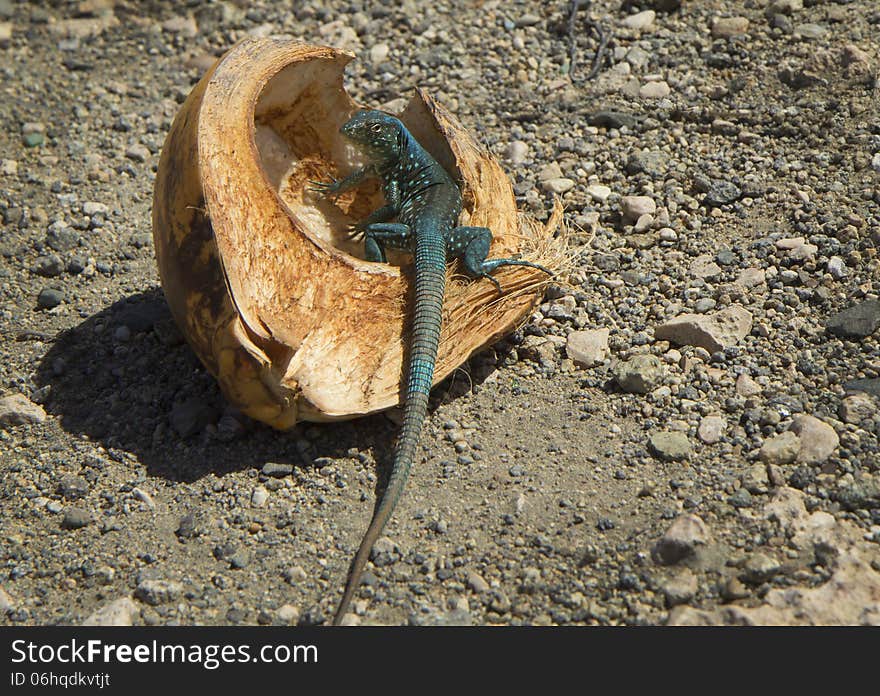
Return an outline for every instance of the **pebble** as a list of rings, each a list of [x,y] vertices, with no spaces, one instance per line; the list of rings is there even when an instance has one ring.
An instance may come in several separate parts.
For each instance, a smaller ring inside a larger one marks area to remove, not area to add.
[[[766,284],[766,275],[764,270],[760,268],[750,267],[740,271],[737,277],[736,283],[745,288],[751,288],[760,286]]]
[[[378,65],[386,61],[390,52],[390,46],[386,43],[377,43],[370,49],[369,54],[370,62],[374,65]]]
[[[849,274],[844,260],[838,256],[833,256],[827,261],[826,268],[827,272],[836,280],[841,280]]]
[[[177,16],[162,22],[161,26],[164,31],[181,35],[190,38],[198,36],[198,27],[195,19],[191,16]]]
[[[711,24],[711,34],[713,38],[729,38],[743,35],[748,31],[749,25],[749,21],[746,17],[738,16],[733,17],[719,18]]]
[[[33,270],[38,275],[46,277],[54,277],[60,274],[64,271],[65,265],[62,259],[56,254],[50,254],[52,255],[42,256],[37,259]]]
[[[668,340],[680,345],[690,345],[704,348],[711,354],[735,345],[751,332],[752,324],[752,313],[738,305],[732,305],[713,314],[684,314],[656,327],[654,333],[656,340]]]
[[[88,216],[91,217],[98,215],[108,215],[109,209],[107,205],[100,202],[88,201],[83,203],[82,208],[83,213]]]
[[[633,223],[640,217],[645,214],[654,214],[657,208],[656,203],[653,198],[646,196],[623,196],[620,201],[622,216],[624,223]]]
[[[4,616],[14,609],[15,605],[11,596],[0,586],[0,616]]]
[[[182,517],[179,522],[175,534],[182,540],[192,539],[198,537],[201,533],[196,516],[191,513]]]
[[[132,490],[132,494],[135,499],[143,503],[151,510],[155,510],[156,505],[151,495],[145,490],[139,487],[134,487]]]
[[[602,203],[606,202],[612,193],[612,189],[607,186],[599,184],[592,184],[586,187],[587,194],[592,198]]]
[[[798,463],[813,464],[820,464],[833,454],[839,445],[839,437],[832,426],[811,415],[802,414],[795,417],[789,429],[799,436],[800,447],[797,457]]]
[[[92,520],[91,512],[82,508],[76,507],[67,507],[64,511],[61,527],[64,529],[75,530],[83,528],[89,525]]]
[[[680,572],[662,584],[661,587],[666,603],[667,608],[671,608],[691,601],[696,594],[698,587],[697,577],[687,568],[683,568]]]
[[[759,457],[764,463],[777,465],[789,464],[795,461],[801,446],[801,442],[797,434],[791,431],[785,431],[766,440],[762,445],[759,451]]]
[[[726,428],[726,421],[724,417],[719,415],[710,415],[702,418],[698,427],[698,436],[700,440],[706,444],[714,444],[720,441]]]
[[[150,150],[146,146],[139,144],[135,144],[128,147],[125,152],[126,157],[136,162],[146,162],[151,156]]]
[[[252,491],[251,502],[254,507],[259,508],[263,507],[269,499],[269,492],[264,486],[258,486]]]
[[[671,89],[667,82],[662,80],[658,81],[647,82],[639,87],[639,97],[642,99],[661,99],[667,97],[671,93]]]
[[[44,422],[47,416],[41,405],[32,402],[22,394],[10,394],[0,398],[0,426],[15,426],[27,424],[36,424]]]
[[[880,300],[866,300],[830,316],[826,322],[826,329],[829,333],[843,338],[860,339],[872,335],[880,326]]]
[[[746,397],[755,396],[762,393],[762,387],[751,377],[745,373],[741,373],[737,378],[735,384],[735,390],[738,395]]]
[[[687,460],[691,455],[691,446],[686,434],[678,431],[663,431],[654,433],[649,436],[649,444],[652,451],[658,458],[667,461],[676,461]]]
[[[271,462],[267,462],[261,469],[261,473],[266,476],[278,478],[282,478],[290,475],[293,471],[293,467],[291,464]]]
[[[743,566],[743,571],[740,577],[745,582],[751,584],[759,584],[769,580],[778,573],[781,567],[780,563],[775,559],[763,553],[755,553],[747,558]]]
[[[713,259],[712,255],[701,255],[694,259],[689,266],[688,271],[690,275],[696,278],[707,279],[711,279],[717,277],[721,272],[721,268]]]
[[[551,162],[540,169],[537,175],[538,182],[543,182],[554,179],[563,178],[563,173],[561,167],[557,162]]]
[[[483,577],[474,571],[470,571],[467,573],[466,586],[478,594],[486,592],[491,588]]]
[[[656,562],[665,565],[672,565],[695,555],[699,546],[704,545],[708,542],[709,534],[704,521],[698,516],[691,514],[684,514],[676,518],[661,538],[652,548],[652,556]]]
[[[180,582],[157,579],[144,579],[139,582],[134,593],[135,597],[148,605],[155,606],[166,604],[177,601],[183,593],[184,588]]]
[[[84,626],[132,626],[135,618],[139,616],[140,612],[136,603],[129,597],[122,597],[106,604],[94,612],[85,619],[82,624]]]
[[[640,12],[630,15],[621,19],[621,24],[626,28],[637,31],[643,30],[651,26],[654,22],[657,14],[652,10],[645,10]]]
[[[878,409],[876,400],[865,394],[854,394],[845,397],[841,402],[838,413],[840,417],[845,423],[854,424],[858,424],[873,418],[876,414]]]
[[[297,606],[289,604],[285,604],[278,608],[276,615],[278,622],[283,625],[295,625],[299,622],[300,614],[300,610]]]
[[[741,189],[730,181],[718,179],[708,179],[710,180],[700,181],[698,187],[705,195],[703,201],[706,206],[713,207],[718,207],[732,203],[738,200],[742,195]]]
[[[795,26],[793,33],[794,37],[809,40],[818,39],[824,36],[828,30],[827,28],[819,24],[811,23],[803,23]]]
[[[571,332],[567,337],[566,350],[568,357],[572,359],[576,365],[587,368],[601,365],[608,356],[609,350],[608,341],[610,333],[609,329],[597,329]]]
[[[64,292],[58,288],[53,288],[49,287],[41,290],[37,298],[37,306],[42,309],[52,309],[60,305],[65,300]]]
[[[792,15],[794,13],[804,9],[803,0],[772,0],[767,7],[765,12],[768,16],[778,14]]]
[[[559,177],[545,180],[541,182],[541,185],[544,190],[548,192],[560,195],[574,188],[576,184],[574,180],[564,177]]]
[[[59,493],[65,498],[69,500],[75,500],[83,497],[87,495],[89,491],[89,484],[83,477],[72,474],[64,474],[59,481],[58,489]]]
[[[282,574],[285,581],[291,585],[296,585],[305,581],[308,579],[308,575],[304,569],[300,566],[294,566],[284,570]]]
[[[506,157],[511,163],[516,165],[521,164],[527,160],[529,155],[529,147],[527,143],[518,140],[510,143],[506,151]]]
[[[759,495],[768,493],[770,483],[766,465],[762,464],[754,464],[749,467],[742,477],[742,482],[743,488],[752,494]]]
[[[657,356],[650,354],[639,354],[626,361],[618,362],[613,369],[613,374],[620,387],[624,392],[645,394],[651,391],[661,384],[665,377],[666,373],[664,365]]]

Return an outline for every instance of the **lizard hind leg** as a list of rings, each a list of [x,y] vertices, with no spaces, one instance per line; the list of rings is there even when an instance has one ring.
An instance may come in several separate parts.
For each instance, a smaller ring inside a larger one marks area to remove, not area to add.
[[[553,275],[547,268],[524,260],[506,258],[494,259],[487,259],[492,239],[491,231],[484,227],[457,227],[451,232],[447,245],[448,255],[460,258],[466,272],[476,278],[486,278],[493,282],[501,294],[502,290],[500,283],[490,273],[501,266],[513,265],[532,267]]]
[[[385,246],[394,249],[410,250],[412,239],[411,229],[407,224],[382,222],[369,224],[364,227],[365,247],[365,257],[367,261],[386,263]]]

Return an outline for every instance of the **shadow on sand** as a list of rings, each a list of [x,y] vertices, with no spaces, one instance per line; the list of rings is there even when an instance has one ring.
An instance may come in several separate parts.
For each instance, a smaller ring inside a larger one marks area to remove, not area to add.
[[[359,420],[360,427],[349,421],[318,426],[304,423],[287,432],[279,432],[230,411],[216,383],[178,333],[159,287],[119,301],[58,336],[37,370],[36,384],[47,392],[44,407],[59,418],[63,430],[103,445],[116,460],[133,457],[146,467],[146,474],[174,481],[194,481],[212,473],[218,475],[275,462],[310,467],[315,457],[342,457],[353,446],[360,451],[377,444],[380,455],[392,444],[395,429],[382,415]],[[180,433],[180,421],[171,415],[181,405],[199,425],[189,437]]]

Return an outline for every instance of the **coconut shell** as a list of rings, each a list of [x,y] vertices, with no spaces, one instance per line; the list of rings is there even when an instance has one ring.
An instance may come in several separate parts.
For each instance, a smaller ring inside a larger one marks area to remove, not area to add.
[[[285,36],[243,40],[227,52],[192,90],[173,123],[162,152],[153,193],[153,233],[162,286],[174,318],[201,361],[216,378],[226,398],[248,415],[282,430],[301,420],[320,421],[354,417],[395,406],[400,402],[412,268],[409,256],[393,257],[390,264],[371,263],[360,258],[363,243],[350,238],[349,226],[382,204],[381,190],[375,182],[329,201],[306,191],[307,181],[342,176],[358,165],[358,153],[339,133],[339,128],[358,108],[343,88],[343,72],[352,55],[329,47],[306,45]],[[461,184],[465,203],[461,223],[491,227],[495,238],[490,256],[511,255],[543,245],[553,230],[524,222],[517,212],[510,182],[495,159],[472,139],[450,113],[419,89],[400,117],[412,133]],[[542,295],[547,276],[528,267],[504,267],[495,274],[506,291],[500,297],[491,282],[457,279],[452,264],[434,383],[443,379],[471,355],[522,322]]]

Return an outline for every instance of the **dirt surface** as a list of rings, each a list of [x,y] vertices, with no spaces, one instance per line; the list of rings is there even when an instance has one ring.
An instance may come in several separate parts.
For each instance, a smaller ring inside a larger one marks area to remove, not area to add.
[[[139,624],[324,623],[331,616],[387,468],[397,428],[393,414],[278,433],[231,410],[174,325],[163,299],[153,253],[150,214],[154,173],[165,135],[185,96],[214,58],[243,36],[282,33],[348,48],[360,56],[349,72],[348,89],[361,103],[394,109],[416,85],[427,88],[497,155],[511,175],[521,209],[545,220],[555,193],[562,197],[577,259],[567,286],[553,287],[527,326],[470,361],[435,390],[418,460],[404,497],[375,552],[348,623],[419,624],[879,623],[880,615],[880,488],[878,445],[880,242],[880,11],[872,1],[691,2],[591,3],[570,22],[569,2],[406,2],[393,11],[365,2],[283,2],[0,2],[3,98],[0,102],[0,472],[0,622],[31,624],[130,623]],[[596,79],[583,80],[599,42],[587,19],[600,23],[611,39]]]

